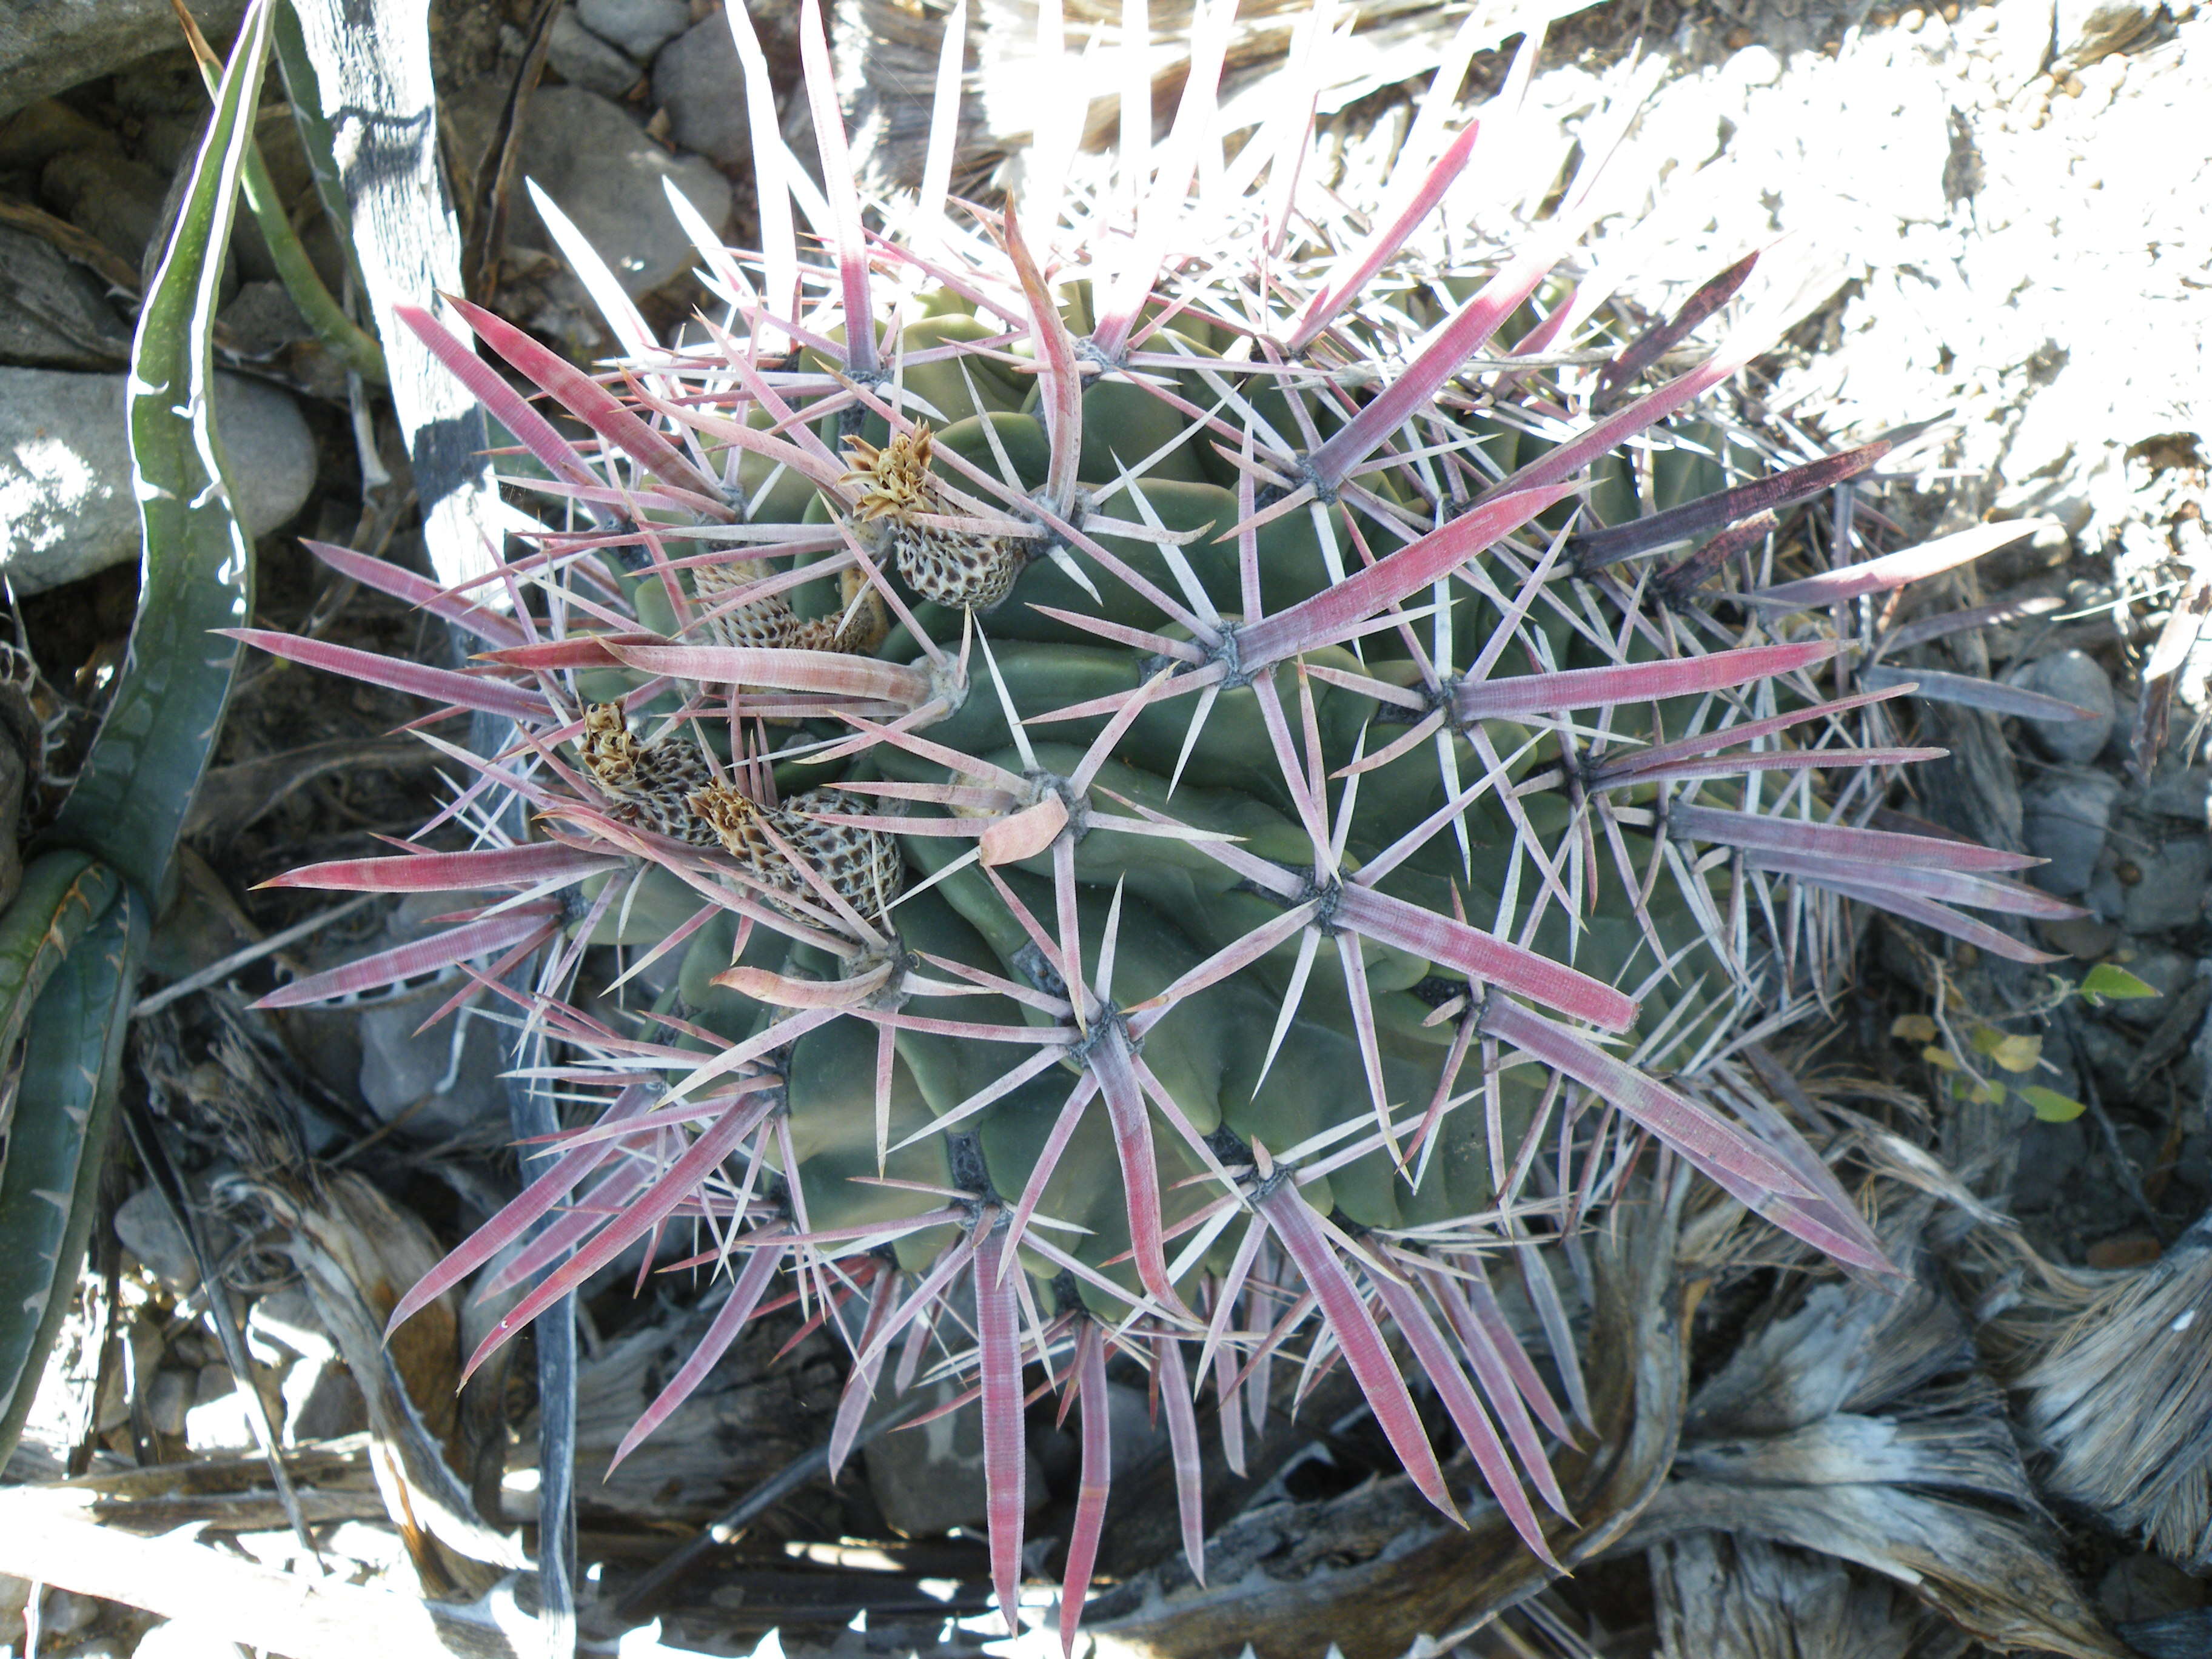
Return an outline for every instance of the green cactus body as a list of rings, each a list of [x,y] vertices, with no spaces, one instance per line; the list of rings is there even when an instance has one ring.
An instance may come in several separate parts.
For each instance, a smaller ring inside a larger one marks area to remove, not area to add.
[[[1533,261],[1470,274],[1414,251],[1418,216],[1377,220],[1358,251],[1298,244],[1249,289],[1215,272],[1110,270],[1053,223],[953,223],[914,270],[860,246],[842,144],[825,135],[823,171],[848,209],[830,297],[797,320],[751,307],[787,247],[770,246],[708,348],[638,362],[618,397],[479,308],[458,309],[494,351],[597,434],[580,446],[461,366],[593,533],[588,551],[521,581],[532,628],[453,610],[490,648],[472,677],[381,668],[264,635],[268,647],[500,715],[527,730],[507,786],[542,830],[507,845],[297,872],[296,884],[515,888],[411,959],[551,948],[538,1013],[610,1096],[593,1158],[633,1161],[654,1215],[704,1221],[732,1267],[763,1249],[834,1296],[871,1298],[839,1433],[848,1437],[902,1330],[978,1385],[994,1466],[993,1575],[1007,1608],[1019,1565],[1022,1367],[1040,1361],[1096,1411],[1101,1357],[1188,1378],[1197,1354],[1229,1419],[1279,1349],[1342,1359],[1422,1492],[1450,1507],[1389,1339],[1406,1335],[1516,1530],[1546,1556],[1546,1531],[1498,1436],[1546,1489],[1539,1431],[1567,1425],[1500,1315],[1479,1331],[1456,1285],[1581,1223],[1656,1139],[1781,1227],[1860,1268],[1887,1265],[1809,1148],[1756,1135],[1702,1092],[1697,1073],[1761,1008],[1794,1006],[1835,946],[1838,893],[1991,948],[2035,954],[1954,907],[2047,915],[2005,854],[1863,827],[1880,793],[1830,781],[1904,758],[1825,629],[1863,569],[1817,574],[1726,613],[1641,560],[1811,495],[1879,456],[1873,448],[1727,488],[1748,452],[1696,402],[1745,359],[1719,357],[1648,390],[1643,376],[1744,277],[1747,264],[1663,327],[1552,339],[1571,290]],[[616,953],[657,986],[579,1013],[562,1000],[582,947]],[[564,1196],[539,1185],[400,1305],[401,1318]],[[519,1325],[583,1280],[589,1253],[556,1268],[509,1318]],[[356,991],[381,969],[368,963],[287,987],[280,1003]],[[1070,1577],[1102,1524],[1103,1469],[1078,1513]],[[1139,192],[1171,225],[1185,201],[1165,165]],[[1432,160],[1431,202],[1471,157],[1471,132]],[[537,582],[568,581],[588,605],[548,607]],[[1188,1421],[1187,1385],[1162,1385],[1171,1421]],[[935,1318],[957,1286],[975,1317]],[[644,1130],[618,1121],[668,1098]]]

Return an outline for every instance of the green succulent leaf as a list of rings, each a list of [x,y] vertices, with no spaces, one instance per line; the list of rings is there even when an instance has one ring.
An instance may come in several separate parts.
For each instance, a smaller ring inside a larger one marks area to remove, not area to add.
[[[44,970],[51,975],[30,1012],[21,1079],[0,1180],[0,1462],[11,1452],[26,1419],[86,1249],[102,1157],[112,1125],[128,1014],[149,928],[146,905],[106,871],[90,866],[70,884],[48,917],[56,930],[73,927],[81,935]],[[93,903],[103,881],[112,900],[88,927],[73,919]]]
[[[2154,988],[2124,969],[2112,963],[2104,963],[2094,965],[2084,977],[2079,988],[2082,995],[2094,1002],[2100,1000],[2125,1000],[2159,996],[2160,993]]]
[[[30,1012],[57,968],[85,930],[106,911],[120,884],[115,872],[84,854],[65,850],[47,854],[31,863],[15,901],[0,917],[0,1056],[12,1054]]]
[[[169,243],[143,309],[133,348],[128,416],[133,488],[143,530],[140,602],[124,671],[80,779],[47,838],[50,843],[96,853],[158,904],[167,890],[177,838],[211,753],[232,684],[238,648],[210,630],[245,624],[252,607],[252,543],[234,513],[213,410],[212,320],[268,46],[273,0],[256,0],[241,28]]]
[[[2087,1109],[2083,1103],[2042,1085],[2032,1085],[2019,1086],[2016,1091],[2032,1109],[2039,1120],[2048,1122],[2067,1122],[2081,1116]]]

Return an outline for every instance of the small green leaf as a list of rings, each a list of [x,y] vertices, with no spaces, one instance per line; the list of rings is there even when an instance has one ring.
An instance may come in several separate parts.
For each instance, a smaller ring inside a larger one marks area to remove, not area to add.
[[[1889,1034],[1893,1039],[1923,1043],[1934,1042],[1938,1035],[1938,1029],[1933,1018],[1924,1014],[1907,1014],[1899,1016],[1893,1023]]]
[[[2093,967],[2081,982],[2080,990],[2087,999],[2131,1000],[2161,995],[2157,989],[2117,964],[2101,962]]]
[[[239,647],[210,630],[246,624],[252,613],[252,544],[235,515],[213,413],[212,322],[269,41],[271,0],[256,0],[245,18],[168,246],[142,309],[132,354],[127,429],[143,534],[140,601],[123,672],[80,778],[46,838],[48,844],[86,849],[113,866],[156,905],[165,899],[176,842],[222,722]]]
[[[2016,1091],[2032,1109],[2039,1120],[2049,1122],[2067,1122],[2079,1117],[2087,1110],[2082,1103],[2042,1085],[2021,1085]]]
[[[125,887],[56,966],[29,1016],[18,1093],[0,1180],[0,1462],[12,1451],[39,1386],[46,1356],[66,1311],[90,1232],[100,1171],[112,1121],[122,1052],[148,927],[146,907]]]

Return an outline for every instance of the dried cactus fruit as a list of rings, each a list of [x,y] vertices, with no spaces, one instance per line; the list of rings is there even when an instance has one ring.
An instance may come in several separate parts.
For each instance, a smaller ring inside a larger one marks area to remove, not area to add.
[[[930,469],[933,454],[932,433],[927,422],[917,422],[910,431],[893,432],[881,449],[856,436],[845,441],[848,454],[858,463],[840,482],[858,485],[851,520],[876,546],[890,550],[897,574],[923,599],[957,609],[988,612],[999,606],[1012,589],[1024,562],[1019,549],[1011,538],[933,524],[931,519],[954,516]]]

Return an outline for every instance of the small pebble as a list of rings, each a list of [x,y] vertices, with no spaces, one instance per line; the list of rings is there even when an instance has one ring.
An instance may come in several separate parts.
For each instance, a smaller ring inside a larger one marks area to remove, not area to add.
[[[603,40],[617,46],[641,63],[648,61],[665,43],[690,27],[694,21],[688,0],[579,0],[578,15],[583,25]]]
[[[2087,719],[2024,720],[2022,725],[2040,749],[2055,761],[2081,765],[2095,758],[2107,744],[2116,720],[2116,701],[2109,677],[2095,659],[2078,649],[2069,649],[2038,659],[2020,673],[2016,682],[2024,689],[2048,696],[2086,711]]]
[[[2123,925],[2131,935],[2146,935],[2191,925],[2201,920],[2208,878],[2212,878],[2212,845],[2202,834],[2185,836],[2166,842],[2152,852],[2125,861],[2114,871],[2124,889]],[[2126,878],[2130,867],[2137,878],[2132,884]]]
[[[176,1437],[185,1435],[188,1412],[191,1408],[195,1379],[192,1374],[172,1368],[157,1370],[147,1389],[146,1409],[149,1426],[154,1432]]]
[[[566,82],[611,98],[621,99],[640,82],[641,73],[634,60],[582,25],[574,5],[563,5],[555,17],[548,43],[547,63]]]
[[[750,161],[750,135],[747,104],[740,93],[742,72],[728,25],[719,14],[698,24],[662,50],[653,65],[653,96],[668,119],[670,137],[678,148],[704,155],[725,167],[742,167]]]
[[[2108,955],[2122,937],[2118,925],[2090,916],[2042,921],[2037,927],[2046,946],[2080,961],[2094,962]]]
[[[2051,771],[2031,781],[2022,791],[2023,832],[2027,852],[2049,861],[2028,872],[2029,878],[2048,893],[2069,897],[2083,893],[2090,884],[2106,841],[2112,814],[2122,790],[2118,780],[2100,772]]]

